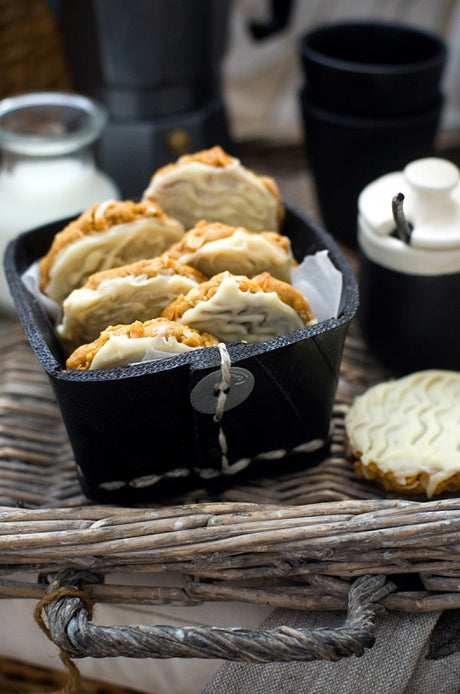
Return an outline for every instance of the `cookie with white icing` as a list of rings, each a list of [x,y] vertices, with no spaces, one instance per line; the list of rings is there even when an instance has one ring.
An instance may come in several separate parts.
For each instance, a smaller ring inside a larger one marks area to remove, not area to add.
[[[360,476],[380,482],[386,489],[407,493],[424,493],[429,497],[442,492],[460,490],[460,372],[441,370],[428,370],[413,373],[402,378],[382,383],[372,387],[354,400],[345,418],[347,446],[350,454],[355,461],[355,469]]]
[[[274,278],[268,273],[262,273],[251,279],[245,276],[224,272],[219,274],[180,297],[163,310],[163,316],[190,326],[216,335],[222,342],[243,341],[249,343],[257,343],[314,324],[316,319],[306,298],[289,284]]]
[[[139,202],[127,201],[109,201],[94,205],[56,234],[49,250],[39,263],[41,291],[60,304],[72,290],[83,285],[89,276],[98,271],[120,266],[145,258],[151,258],[158,255],[182,238],[184,229],[181,223],[168,215],[155,203],[147,201]]]
[[[165,318],[160,317],[144,322],[136,321],[129,325],[110,326],[102,332],[98,338],[91,343],[80,346],[70,355],[66,362],[67,369],[87,370],[113,368],[156,358],[160,355],[165,356],[184,353],[198,349],[217,345],[218,341],[216,337],[207,333],[203,333]]]
[[[236,275],[244,275],[251,277],[266,271],[278,279],[289,282],[292,268],[295,264],[289,238],[276,232],[269,231],[253,232],[243,227],[234,227],[218,222],[208,223],[202,220],[193,228],[186,232],[182,239],[166,251],[166,255],[198,269],[209,278],[226,270]]]
[[[227,154],[220,146],[215,147],[192,154],[183,155],[175,162],[158,169],[152,177],[143,195],[143,199],[155,200],[165,212],[178,219],[189,229],[202,219],[210,222],[217,221],[233,226],[242,226],[252,231],[272,230],[279,231],[284,215],[284,210],[279,189],[274,179],[270,177],[259,175],[243,165],[240,160]]]
[[[61,323],[57,327],[57,332],[68,350],[75,349],[78,345],[95,340],[103,329],[110,325],[127,324],[137,321],[145,321],[159,316],[164,308],[180,295],[208,279],[196,269],[162,255],[152,259],[141,260],[131,264],[93,274],[82,287],[72,291],[63,302]]]

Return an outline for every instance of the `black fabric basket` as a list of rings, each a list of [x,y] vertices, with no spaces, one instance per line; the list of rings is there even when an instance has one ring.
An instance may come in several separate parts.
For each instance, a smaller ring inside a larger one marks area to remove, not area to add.
[[[24,233],[9,244],[5,256],[5,271],[20,320],[29,341],[51,382],[59,404],[78,468],[79,479],[85,495],[98,501],[118,503],[153,500],[191,488],[221,486],[247,475],[271,474],[278,469],[312,465],[327,445],[331,416],[345,337],[350,322],[358,309],[358,289],[353,270],[331,236],[305,216],[288,207],[282,232],[290,237],[295,257],[300,260],[307,254],[325,249],[344,278],[339,317],[257,344],[232,343],[226,346],[231,363],[231,388],[243,384],[247,394],[239,404],[225,411],[220,421],[210,412],[198,411],[192,404],[191,395],[197,385],[202,391],[220,383],[222,371],[221,351],[216,347],[154,361],[106,370],[73,371],[65,369],[65,359],[51,322],[36,300],[25,287],[21,278],[25,270],[48,250],[54,234],[63,227],[64,222],[56,222]]]

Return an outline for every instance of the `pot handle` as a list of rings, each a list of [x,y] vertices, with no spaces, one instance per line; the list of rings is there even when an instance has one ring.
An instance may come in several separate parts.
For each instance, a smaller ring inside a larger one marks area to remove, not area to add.
[[[40,626],[66,657],[74,658],[92,657],[169,658],[173,657],[219,659],[257,663],[324,660],[335,661],[352,655],[361,656],[366,648],[372,647],[375,641],[374,630],[376,615],[380,608],[379,602],[396,588],[382,576],[361,576],[351,586],[348,598],[348,610],[345,623],[340,628],[295,628],[283,626],[253,630],[236,627],[202,626],[185,626],[181,628],[166,626],[98,626],[91,621],[92,601],[79,586],[90,583],[87,572],[65,570],[58,573],[50,585],[47,593],[37,606],[35,616]]]
[[[271,16],[265,21],[254,21],[249,24],[249,31],[256,40],[262,40],[272,35],[280,32],[288,26],[291,14],[292,6],[294,0],[271,0]]]

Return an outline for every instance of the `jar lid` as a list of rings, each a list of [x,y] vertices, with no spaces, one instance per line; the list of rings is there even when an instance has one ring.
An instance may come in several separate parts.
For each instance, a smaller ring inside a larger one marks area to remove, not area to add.
[[[434,275],[447,274],[460,271],[460,173],[455,164],[442,158],[430,157],[411,162],[401,171],[390,173],[377,179],[364,188],[358,199],[358,244],[362,252],[377,264],[405,274]],[[402,240],[396,233],[396,224],[393,214],[393,200],[400,192],[403,196],[403,214],[411,229],[409,240]]]
[[[389,236],[395,232],[395,223],[392,210],[392,198],[400,192],[404,197],[403,206],[404,216],[412,228],[409,245],[414,248],[439,250],[460,247],[460,172],[456,165],[442,158],[431,157],[417,160],[408,164],[402,172],[395,172],[381,177],[364,188],[359,197],[358,203],[359,213],[365,220],[369,229],[379,236]]]
[[[108,118],[108,110],[93,100],[79,94],[59,92],[36,92],[6,98],[0,101],[0,147],[5,151],[32,157],[43,156],[56,156],[73,152],[94,142],[102,133]]]

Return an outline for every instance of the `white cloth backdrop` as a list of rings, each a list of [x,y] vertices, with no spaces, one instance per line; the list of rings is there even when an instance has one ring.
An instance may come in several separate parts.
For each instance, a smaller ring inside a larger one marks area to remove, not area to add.
[[[460,130],[460,0],[294,0],[290,24],[285,30],[262,41],[253,40],[247,28],[249,21],[266,18],[270,12],[270,0],[233,0],[227,53],[223,65],[223,81],[233,135],[237,139],[265,138],[295,144],[303,139],[296,95],[303,80],[298,53],[298,43],[301,36],[311,28],[322,23],[344,19],[377,19],[399,21],[432,30],[442,36],[448,44],[449,55],[444,78],[445,105],[442,126],[454,131]]]

